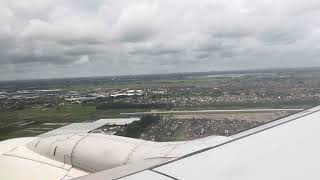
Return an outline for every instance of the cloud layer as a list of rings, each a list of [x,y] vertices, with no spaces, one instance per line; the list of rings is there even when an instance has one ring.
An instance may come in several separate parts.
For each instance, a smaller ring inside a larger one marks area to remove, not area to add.
[[[244,0],[115,0],[0,0],[0,80],[38,78],[132,74],[159,73],[190,71],[199,71],[285,67],[320,66],[319,52],[320,32],[320,0],[284,0],[276,1],[258,0],[254,1]]]

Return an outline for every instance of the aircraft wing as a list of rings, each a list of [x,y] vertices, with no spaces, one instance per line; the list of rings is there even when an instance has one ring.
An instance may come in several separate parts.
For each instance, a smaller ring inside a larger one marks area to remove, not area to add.
[[[108,124],[110,125],[115,124],[128,124],[134,121],[137,121],[141,119],[139,118],[128,118],[120,119],[122,118],[118,118],[116,119],[102,119],[92,122],[91,122],[71,123],[71,124],[58,128],[40,135],[38,136],[41,137],[47,137],[59,135],[70,134],[81,134],[88,133],[96,129]]]
[[[132,165],[128,167],[122,167],[104,171],[78,178],[78,180],[122,179],[129,180],[147,180],[151,179],[156,180],[189,179],[206,179],[229,180],[257,180],[286,179],[290,180],[313,179],[320,179],[319,166],[320,168],[320,106],[318,106],[280,119],[241,133],[232,136],[230,140],[214,146],[191,153],[174,160],[157,165],[152,164],[148,167],[136,165],[135,172],[132,172]]]

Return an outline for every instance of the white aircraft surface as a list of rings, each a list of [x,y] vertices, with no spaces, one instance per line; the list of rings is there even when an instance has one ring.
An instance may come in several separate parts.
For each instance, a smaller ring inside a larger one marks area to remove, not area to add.
[[[69,126],[56,131],[47,133],[43,136],[37,137],[12,139],[0,142],[0,180],[64,180],[68,179],[85,180],[106,180],[110,179],[141,180],[204,179],[231,180],[271,180],[278,179],[299,180],[303,179],[320,180],[320,140],[320,106],[318,106],[265,124],[229,137],[214,136],[196,140],[180,142],[154,142],[102,134],[89,133],[92,129],[91,125],[83,126]]]

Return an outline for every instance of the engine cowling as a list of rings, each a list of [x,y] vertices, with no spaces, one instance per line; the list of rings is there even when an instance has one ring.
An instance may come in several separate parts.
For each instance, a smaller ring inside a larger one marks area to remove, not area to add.
[[[92,134],[62,135],[38,139],[28,144],[27,147],[37,153],[60,162],[66,163],[78,168],[93,172],[109,169],[130,163],[132,163],[151,158],[165,158],[172,149],[177,145],[184,142],[167,143],[153,142],[137,139],[101,134],[92,133]]]

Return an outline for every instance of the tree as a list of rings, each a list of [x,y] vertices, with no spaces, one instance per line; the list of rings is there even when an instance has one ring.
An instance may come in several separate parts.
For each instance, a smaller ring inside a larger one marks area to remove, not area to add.
[[[120,132],[116,134],[118,135],[128,137],[136,138],[140,138],[143,131],[149,126],[153,124],[155,124],[159,122],[161,117],[159,116],[161,115],[146,115],[141,117],[140,121],[135,121],[131,123],[128,125],[127,126],[123,132]]]

